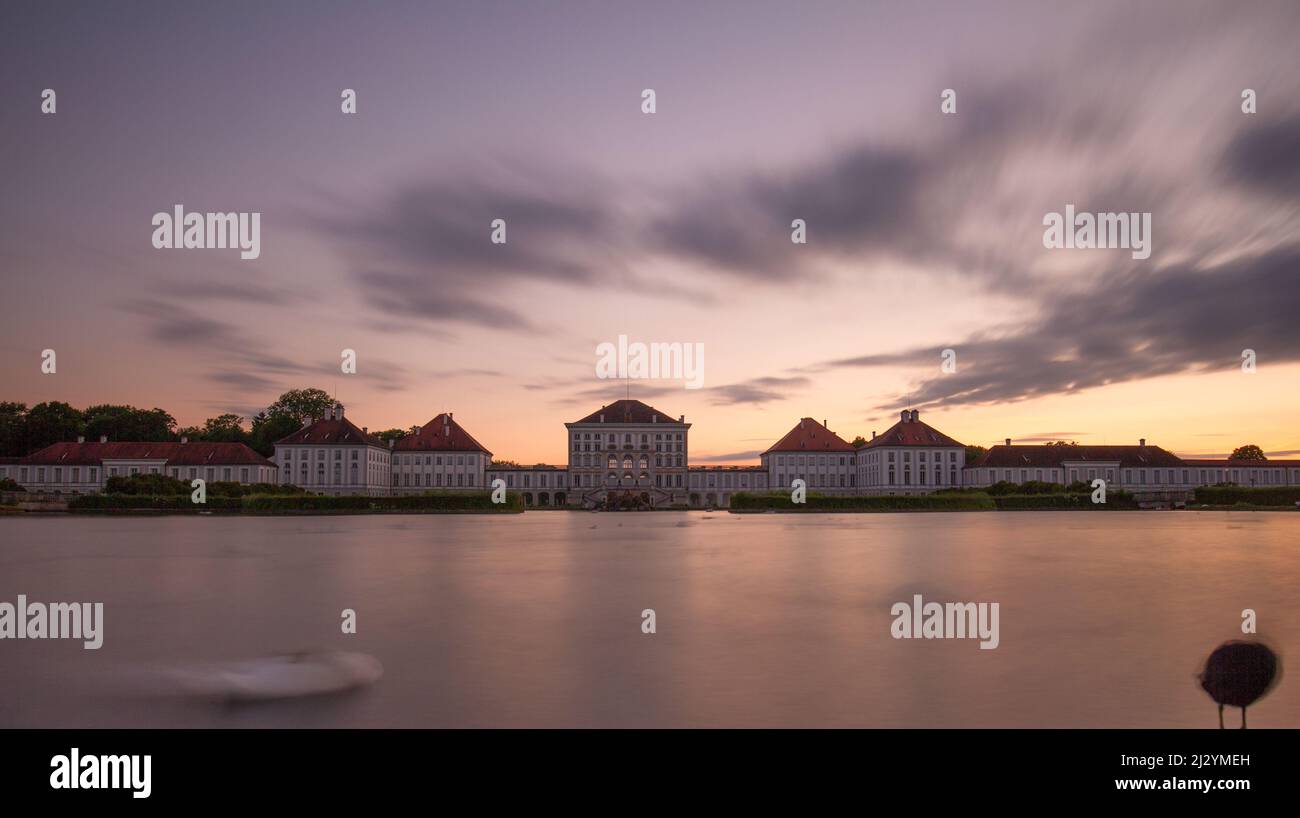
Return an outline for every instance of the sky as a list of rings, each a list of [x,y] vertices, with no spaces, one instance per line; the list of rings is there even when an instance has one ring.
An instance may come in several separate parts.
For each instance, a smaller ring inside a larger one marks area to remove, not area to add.
[[[250,417],[289,388],[326,388],[370,431],[421,424],[447,410],[499,459],[564,462],[564,424],[628,394],[691,423],[692,463],[749,463],[805,416],[825,421],[845,439],[887,429],[904,407],[965,444],[1064,439],[1103,445],[1147,441],[1185,455],[1217,456],[1250,442],[1276,457],[1300,455],[1300,26],[1296,3],[558,2],[6,3],[0,11],[0,156],[5,184],[0,199],[0,400],[159,405],[185,426],[227,411]],[[704,344],[704,388],[686,389],[683,380],[598,380],[595,349],[623,334],[633,341]],[[154,249],[152,216],[181,204],[188,211],[260,212],[262,251]],[[1046,249],[1043,218],[1071,204],[1079,211],[1151,213],[1151,257],[1137,260],[1127,249]],[[342,89],[357,91],[357,114],[341,112]],[[792,219],[806,221],[807,243],[790,241]],[[343,349],[356,351],[357,373],[340,372]],[[56,350],[57,372],[42,374],[42,350]],[[56,113],[41,113],[43,89],[56,90]],[[489,240],[496,218],[507,222],[506,244]],[[941,112],[943,90],[956,91],[956,113]],[[1256,114],[1242,112],[1243,89],[1255,91]],[[642,112],[642,90],[655,90],[655,113]],[[1241,369],[1244,349],[1256,353],[1254,373]],[[955,352],[955,372],[941,368],[945,349]]]

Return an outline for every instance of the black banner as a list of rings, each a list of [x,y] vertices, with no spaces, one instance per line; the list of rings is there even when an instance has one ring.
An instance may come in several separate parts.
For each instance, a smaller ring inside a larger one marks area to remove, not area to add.
[[[0,758],[4,799],[37,800],[50,806],[201,807],[270,804],[336,806],[343,801],[381,805],[433,799],[450,807],[461,796],[533,805],[586,798],[612,787],[626,790],[631,802],[680,807],[684,798],[770,805],[774,799],[850,798],[863,803],[922,797],[926,803],[1033,805],[1091,802],[1163,804],[1178,809],[1197,802],[1218,808],[1255,797],[1284,798],[1294,787],[1295,732],[1263,730],[1188,731],[952,730],[844,731],[660,731],[196,730],[6,731]]]

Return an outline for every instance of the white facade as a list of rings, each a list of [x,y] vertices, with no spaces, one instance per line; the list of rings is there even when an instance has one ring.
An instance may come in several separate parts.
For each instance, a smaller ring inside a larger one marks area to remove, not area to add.
[[[274,458],[280,469],[280,483],[294,485],[316,494],[384,496],[389,495],[393,476],[389,447],[346,419],[342,405],[337,404],[327,411],[325,417],[315,420],[275,444]]]
[[[618,401],[579,421],[566,424],[570,482],[569,504],[590,505],[603,503],[609,492],[628,492],[643,496],[653,506],[684,505],[688,502],[689,424],[682,415],[677,421],[638,401]]]
[[[431,451],[414,452],[393,450],[391,454],[392,466],[391,488],[394,494],[418,494],[434,489],[486,489],[489,484],[485,474],[491,456],[485,452]]]
[[[201,478],[209,482],[276,483],[278,478],[275,465],[240,443],[191,442],[182,437],[181,442],[110,442],[104,437],[97,443],[86,443],[83,438],[74,443],[56,443],[31,455],[0,467],[0,478],[11,477],[29,491],[65,494],[99,493],[111,477],[145,474],[163,475],[184,480]]]
[[[529,466],[506,466],[498,465],[489,467],[486,477],[489,490],[491,490],[493,481],[500,479],[504,482],[508,492],[517,492],[521,494],[526,507],[564,507],[570,505],[571,489],[569,485],[569,472],[564,467],[543,465]]]

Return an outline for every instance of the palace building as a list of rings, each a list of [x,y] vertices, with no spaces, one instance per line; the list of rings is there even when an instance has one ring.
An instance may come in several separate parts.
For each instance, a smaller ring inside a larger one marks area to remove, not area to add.
[[[10,477],[29,491],[63,494],[100,493],[110,477],[143,474],[163,475],[187,481],[198,478],[209,482],[278,483],[276,464],[240,442],[192,442],[182,436],[180,442],[111,442],[104,436],[97,442],[86,442],[82,436],[75,442],[55,443],[23,458],[9,458],[0,468],[0,479]]]
[[[1119,445],[1115,446],[1059,444],[1013,445],[1009,438],[1002,445],[994,446],[966,470],[968,486],[989,486],[999,482],[1021,483],[1035,481],[1068,484],[1078,482],[1090,483],[1095,479],[1104,479],[1108,487],[1134,492],[1185,491],[1201,486],[1228,483],[1247,486],[1300,485],[1300,460],[1257,461],[1184,459],[1140,438],[1138,445]]]
[[[343,405],[337,403],[326,411],[324,417],[312,419],[297,431],[276,442],[274,456],[280,467],[280,483],[295,485],[319,494],[385,496],[389,494],[394,480],[389,447],[363,427],[359,428],[345,417]]]
[[[453,419],[453,413],[441,413],[419,429],[418,433],[404,436],[392,444],[392,494],[417,494],[435,488],[462,488],[485,489],[490,485],[485,475],[492,455]]]
[[[141,442],[58,443],[22,458],[0,458],[0,478],[11,478],[33,492],[80,493],[100,491],[109,476],[150,473],[185,479],[292,484],[313,493],[382,496],[440,491],[486,491],[499,479],[509,492],[519,492],[528,507],[728,507],[735,492],[790,491],[795,480],[803,480],[809,492],[835,495],[918,494],[949,488],[1035,481],[1066,484],[1104,479],[1108,486],[1141,494],[1186,491],[1205,485],[1300,486],[1300,460],[1263,461],[1184,459],[1143,439],[1136,445],[1111,446],[1066,444],[996,445],[967,467],[965,445],[922,421],[918,409],[901,410],[898,422],[856,446],[810,416],[803,418],[759,456],[758,466],[691,466],[689,440],[690,423],[634,399],[613,402],[565,426],[566,464],[522,466],[493,460],[493,454],[447,412],[439,414],[413,433],[386,443],[345,417],[344,407],[338,403],[276,443],[272,461],[239,443]]]

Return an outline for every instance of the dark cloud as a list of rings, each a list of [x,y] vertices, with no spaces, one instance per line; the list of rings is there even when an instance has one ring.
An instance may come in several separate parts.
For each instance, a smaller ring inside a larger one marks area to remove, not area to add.
[[[475,178],[439,179],[405,183],[376,208],[360,215],[320,218],[319,225],[331,233],[392,254],[428,276],[441,280],[472,280],[480,283],[515,279],[577,284],[594,282],[598,272],[587,256],[592,245],[613,234],[610,204],[600,190],[568,180],[554,180],[519,174],[506,183]],[[506,243],[491,243],[492,224],[497,218],[506,221]]]
[[[691,460],[694,463],[724,463],[738,461],[747,461],[756,459],[762,454],[764,450],[753,450],[749,451],[736,452],[724,454],[708,455],[703,455],[691,454]]]
[[[913,366],[929,373],[908,394],[909,403],[922,407],[1012,402],[1167,374],[1240,368],[1242,349],[1255,349],[1261,370],[1270,365],[1300,361],[1300,322],[1295,320],[1295,305],[1300,303],[1300,249],[1289,248],[1208,268],[1178,266],[1147,272],[1142,267],[1119,277],[1108,278],[1090,292],[1059,301],[1043,318],[1001,338],[978,335],[951,345],[958,352],[957,373],[940,374],[940,348],[930,347],[827,361],[829,367]],[[897,405],[897,399],[874,408],[878,411]]]
[[[383,272],[359,272],[355,276],[366,302],[387,316],[397,316],[413,322],[460,323],[499,329],[535,333],[542,330],[519,311],[467,292],[480,292],[476,288],[458,289],[426,274]]]
[[[811,381],[807,377],[798,376],[794,377],[763,377],[737,383],[704,390],[711,403],[718,405],[759,404],[788,399],[791,392],[811,386]]]
[[[1255,124],[1255,117],[1246,117],[1248,124],[1240,130],[1226,148],[1223,161],[1224,169],[1230,176],[1247,185],[1274,195],[1293,200],[1300,195],[1300,114],[1287,118]]]
[[[807,266],[805,257],[825,252],[850,253],[883,244],[912,221],[914,200],[922,168],[919,158],[904,150],[881,148],[863,144],[832,155],[810,167],[781,172],[757,172],[737,178],[715,180],[685,194],[670,215],[649,226],[648,246],[746,278],[785,279]],[[791,241],[792,220],[803,219],[807,225],[809,244],[799,246]]]
[[[277,394],[287,388],[285,384],[289,378],[300,379],[305,377],[354,379],[381,391],[390,392],[405,388],[413,378],[405,368],[385,361],[368,359],[363,353],[358,355],[357,373],[343,375],[340,365],[342,358],[324,357],[305,364],[280,354],[266,351],[269,346],[231,323],[203,316],[177,300],[147,298],[124,304],[122,310],[146,319],[146,331],[151,338],[166,344],[195,347],[198,352],[211,352],[207,359],[200,354],[196,361],[210,360],[222,367],[201,373],[209,380],[220,385],[248,391],[259,391]]]
[[[153,339],[166,343],[197,344],[211,344],[231,340],[237,333],[231,324],[203,316],[183,305],[156,299],[142,299],[123,306],[125,310],[146,319],[149,323],[149,334]]]
[[[219,384],[248,392],[269,392],[281,387],[282,383],[274,379],[250,372],[230,370],[224,370],[211,373],[207,375],[208,379]]]
[[[257,305],[279,305],[288,303],[289,297],[285,291],[252,282],[224,281],[199,281],[187,280],[182,282],[172,282],[159,285],[159,291],[167,296],[191,300],[228,301]]]

